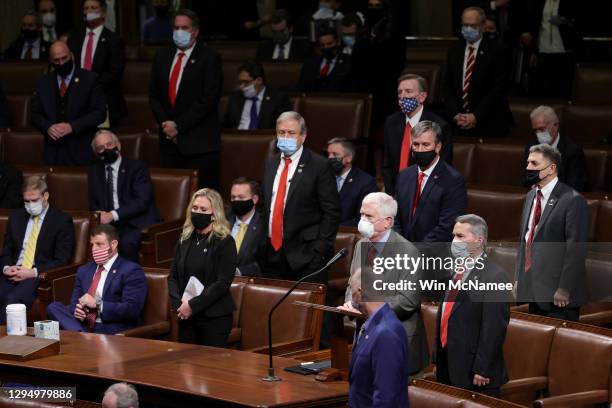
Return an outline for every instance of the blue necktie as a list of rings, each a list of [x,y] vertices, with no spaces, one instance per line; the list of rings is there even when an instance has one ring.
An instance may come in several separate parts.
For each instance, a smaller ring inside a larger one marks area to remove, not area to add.
[[[253,130],[258,128],[258,120],[257,103],[258,97],[252,97],[254,98],[249,98],[252,102],[250,113],[250,117],[249,130]]]
[[[342,176],[336,176],[337,188],[338,192],[339,191],[341,190],[342,180],[343,180]]]

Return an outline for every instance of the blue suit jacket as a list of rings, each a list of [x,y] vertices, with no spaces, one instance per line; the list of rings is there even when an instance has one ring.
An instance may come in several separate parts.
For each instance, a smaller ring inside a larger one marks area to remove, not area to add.
[[[405,329],[393,311],[386,303],[363,324],[365,328],[354,347],[352,353],[349,380],[349,407],[359,408],[364,407],[387,407],[391,408],[408,407],[408,354]]]
[[[339,192],[341,208],[341,217],[340,226],[346,226],[357,227],[360,217],[360,210],[363,198],[370,193],[378,191],[375,178],[358,168],[353,167],[347,175]]]
[[[106,334],[113,334],[137,326],[147,296],[147,282],[141,266],[136,263],[127,260],[119,256],[113,264],[104,284],[102,300],[103,304],[101,317],[102,323],[100,330]],[[92,282],[97,266],[94,262],[90,262],[78,268],[70,304],[70,311],[73,315],[78,299],[87,292]]]
[[[465,214],[467,203],[467,193],[464,178],[459,172],[442,160],[439,160],[427,181],[423,190],[414,216],[412,216],[412,209],[418,177],[418,168],[416,164],[405,169],[399,173],[396,189],[396,199],[398,203],[398,214],[397,221],[398,231],[408,240],[414,243],[423,242],[450,242],[452,238],[452,231],[456,217]]]

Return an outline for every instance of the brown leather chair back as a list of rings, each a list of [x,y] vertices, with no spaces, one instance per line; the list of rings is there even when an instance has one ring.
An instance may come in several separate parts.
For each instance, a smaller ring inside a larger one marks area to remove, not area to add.
[[[218,106],[218,111],[219,119],[221,122],[222,127],[223,125],[223,118],[227,109],[228,103],[228,95],[222,95],[219,101]]]
[[[608,156],[606,174],[606,182],[605,191],[609,193],[612,193],[612,150],[608,150]]]
[[[38,79],[45,73],[48,65],[46,61],[29,61],[3,61],[0,65],[0,78],[2,78],[2,86],[5,94],[26,94],[31,95],[35,90]]]
[[[595,230],[594,239],[595,242],[612,242],[612,201],[599,201],[599,207],[597,213],[597,222]]]
[[[476,159],[474,162],[474,174],[475,182],[482,184],[517,186],[521,185],[525,174],[524,145],[496,144],[478,144],[476,147]]]
[[[557,326],[511,318],[509,323],[503,348],[504,352],[504,359],[510,380],[517,380],[530,377],[546,376],[547,374],[549,352]],[[529,343],[529,347],[525,346]]]
[[[510,283],[515,281],[515,275],[517,255],[518,247],[514,244],[505,244],[501,243],[499,244],[492,244],[488,246],[488,253],[487,251],[488,258],[504,269]]]
[[[511,140],[516,141],[526,141],[534,137],[535,133],[532,129],[531,123],[530,114],[535,108],[541,105],[552,106],[561,121],[564,109],[566,105],[565,101],[545,100],[535,101],[532,99],[518,99],[514,98],[509,101],[510,108],[515,122],[514,128],[513,126],[510,131]]]
[[[612,105],[569,105],[565,110],[561,124],[561,132],[574,140],[579,144],[600,143],[610,137],[612,133]]]
[[[406,52],[406,60],[407,64],[414,63],[436,63],[440,65],[444,65],[446,61],[446,57],[448,48],[448,44],[442,45],[431,44],[427,45],[414,46],[408,45]]]
[[[612,93],[612,65],[608,64],[589,64],[579,63],[576,67],[573,84],[573,92],[572,101],[576,103],[605,104],[610,102],[610,96]]]
[[[30,119],[31,99],[29,95],[25,94],[16,95],[12,94],[6,96],[7,103],[10,115],[11,128],[14,129],[29,128]]]
[[[120,141],[121,145],[121,155],[130,159],[135,160],[139,160],[141,156],[141,144],[142,132],[136,133],[122,133],[117,135]]]
[[[92,213],[85,211],[68,211],[68,214],[72,216],[75,232],[75,250],[73,259],[73,263],[80,264],[87,262],[90,258],[90,233],[94,223],[94,218]]]
[[[587,191],[602,192],[606,190],[606,175],[608,156],[608,151],[603,149],[589,148],[585,148],[584,151],[586,161],[588,181]]]
[[[263,67],[266,75],[266,84],[272,88],[286,91],[290,91],[296,89],[299,79],[302,66],[302,62],[289,61],[279,62],[276,61],[272,62],[262,62]],[[236,74],[234,72],[234,79]]]
[[[149,89],[149,84],[152,65],[150,62],[142,62],[129,61],[126,64],[123,76],[123,90],[126,95],[134,94],[139,95],[148,95]],[[131,116],[134,112],[130,110],[129,113]]]
[[[411,406],[420,407],[450,407],[473,408],[491,407],[502,408],[519,408],[522,406],[468,390],[462,389],[439,383],[422,379],[412,379],[408,388],[409,398]]]
[[[454,408],[460,408],[462,405],[461,401],[455,397],[428,389],[412,386],[408,387],[409,402],[411,407],[432,407],[447,408],[445,407]]]
[[[162,322],[166,322],[170,320],[169,312],[170,310],[170,300],[168,294],[168,278],[169,272],[167,269],[147,268],[143,268],[147,283],[147,295],[140,322],[143,325],[147,325]]]
[[[493,241],[498,240],[515,240],[518,238],[523,205],[525,198],[525,193],[511,192],[492,191],[473,189],[468,189],[468,195],[467,212],[479,215],[487,221],[489,236],[489,240]]]
[[[421,313],[425,327],[427,340],[427,343],[430,359],[431,362],[432,348],[436,339],[436,326],[437,316],[439,305],[436,303],[422,303],[421,308]]]
[[[355,247],[360,238],[360,234],[356,228],[344,227],[340,227],[336,235],[334,252],[336,253],[343,248],[347,250],[347,255],[341,260],[332,266],[329,271],[329,280],[340,279],[346,279],[348,284],[348,279],[350,276],[350,269],[353,258]]]
[[[211,41],[207,43],[210,48],[219,53],[225,65],[226,61],[236,61],[243,62],[243,61],[255,59],[255,57],[257,46],[257,42],[249,41],[251,42],[227,41]]]
[[[470,183],[475,181],[473,169],[474,165],[476,146],[474,143],[467,143],[455,142],[453,145],[453,151],[452,166],[456,169],[464,176],[466,182]]]
[[[587,203],[589,210],[589,227],[588,242],[595,242],[595,237],[596,231],[598,224],[598,218],[599,206],[600,200],[591,198],[584,197],[587,199]]]
[[[612,300],[612,281],[610,273],[612,272],[612,258],[607,253],[600,257],[595,254],[591,254],[586,260],[585,264],[586,278],[590,302],[595,302],[608,301]],[[581,314],[585,313],[584,308],[581,308]],[[608,306],[612,308],[612,301]]]
[[[246,284],[246,281],[239,277],[235,277],[230,288],[230,292],[235,305],[236,309],[233,314],[233,320],[232,329],[239,327],[240,318],[240,314],[243,297],[244,288]]]
[[[29,132],[25,131],[13,132],[4,133],[2,140],[2,157],[4,162],[14,165],[23,166],[23,165],[32,166],[40,166],[43,162],[44,136],[36,131]]]
[[[157,131],[151,132],[145,132],[141,139],[141,158],[149,168],[160,167],[159,139]]]
[[[88,196],[88,183],[87,168],[83,167],[51,167],[47,178],[47,182],[50,194],[50,202],[59,209],[66,210],[81,210],[86,211],[89,209]]]
[[[237,84],[237,78],[238,74],[237,69],[242,63],[242,61],[237,61],[224,61],[222,65],[223,77],[223,93],[228,94],[236,90]],[[268,79],[269,75],[266,71],[266,79]]]
[[[10,214],[13,210],[9,209],[0,209],[0,248],[3,248],[3,244],[6,230],[7,229],[8,221]]]
[[[150,168],[150,175],[153,186],[156,203],[161,216],[163,220],[168,221],[180,219],[184,218],[186,209],[192,195],[196,191],[197,185],[197,171],[191,170]]]
[[[134,95],[129,95],[125,96],[127,107],[129,114],[121,120],[121,126],[127,128],[141,130],[143,131],[148,130],[157,134],[157,122],[150,108],[148,95],[136,94]]]

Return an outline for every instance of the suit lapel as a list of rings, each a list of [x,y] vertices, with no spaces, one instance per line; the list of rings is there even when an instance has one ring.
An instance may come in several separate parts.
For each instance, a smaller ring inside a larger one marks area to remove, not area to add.
[[[355,177],[356,173],[352,167],[349,172],[346,176],[344,181],[342,187],[339,192],[341,199],[341,201],[352,187]]]
[[[110,269],[107,274],[102,293],[102,299],[104,299],[106,295],[107,291],[111,284],[117,272],[121,262],[119,256],[112,265]]]
[[[124,185],[125,187],[126,169],[127,165],[126,164],[126,159],[122,156],[120,166],[118,174],[117,189],[117,194],[120,202],[121,200],[120,198],[124,196],[122,193],[123,189]],[[121,203],[119,203],[120,205],[121,207]]]
[[[181,97],[183,89],[191,83],[190,78],[194,72],[194,68],[198,60],[200,52],[201,43],[196,43],[188,59],[185,63],[181,78],[176,95],[177,100]]]
[[[257,223],[259,216],[258,212],[255,211],[246,231],[238,255],[239,259],[243,257],[247,254],[249,249],[257,234]]]
[[[306,169],[307,165],[310,160],[310,153],[307,149],[303,149],[302,154],[298,163],[298,165],[290,181],[289,189],[285,203],[286,206],[294,193],[297,189],[300,183],[304,176],[304,173]]]
[[[92,62],[92,71],[96,72],[100,72],[102,69],[103,62],[105,59],[105,55],[107,51],[106,47],[108,42],[109,31],[107,28],[103,28],[95,50]]]
[[[21,215],[21,216],[19,220],[19,225],[17,231],[19,231],[18,236],[17,247],[20,249],[25,238],[25,234],[27,229],[27,225],[30,217],[28,213],[24,210]]]
[[[266,90],[264,93],[260,108],[259,114],[258,117],[258,122],[261,128],[261,124],[266,122],[268,122],[263,120],[265,119],[271,115],[271,111],[272,105],[271,103],[272,99],[269,94],[269,90],[266,86]]]
[[[414,165],[409,167],[406,171],[410,172],[409,180],[406,186],[406,193],[405,195],[408,199],[406,208],[403,208],[404,211],[408,211],[409,217],[412,223],[414,218],[417,218],[412,216],[412,207],[414,200],[416,188],[417,178],[417,167],[418,166]]]
[[[542,208],[542,215],[537,225],[537,227],[534,233],[534,240],[543,228],[548,218],[558,202],[561,191],[561,186],[558,181],[557,184],[553,190],[544,208]]]
[[[440,157],[434,169],[427,179],[419,200],[415,214],[419,214],[422,210],[428,197],[432,190],[436,185],[440,176],[442,161]],[[415,189],[416,191],[416,184]]]

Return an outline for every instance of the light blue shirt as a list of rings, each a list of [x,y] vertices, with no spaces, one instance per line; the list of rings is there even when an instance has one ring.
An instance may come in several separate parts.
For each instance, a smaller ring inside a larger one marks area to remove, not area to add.
[[[250,99],[246,99],[244,104],[238,129],[243,130],[248,130],[250,125],[251,117],[250,113],[251,111],[253,101]],[[266,88],[264,87],[256,96],[257,99],[256,104],[258,116],[260,111],[264,93]]]

